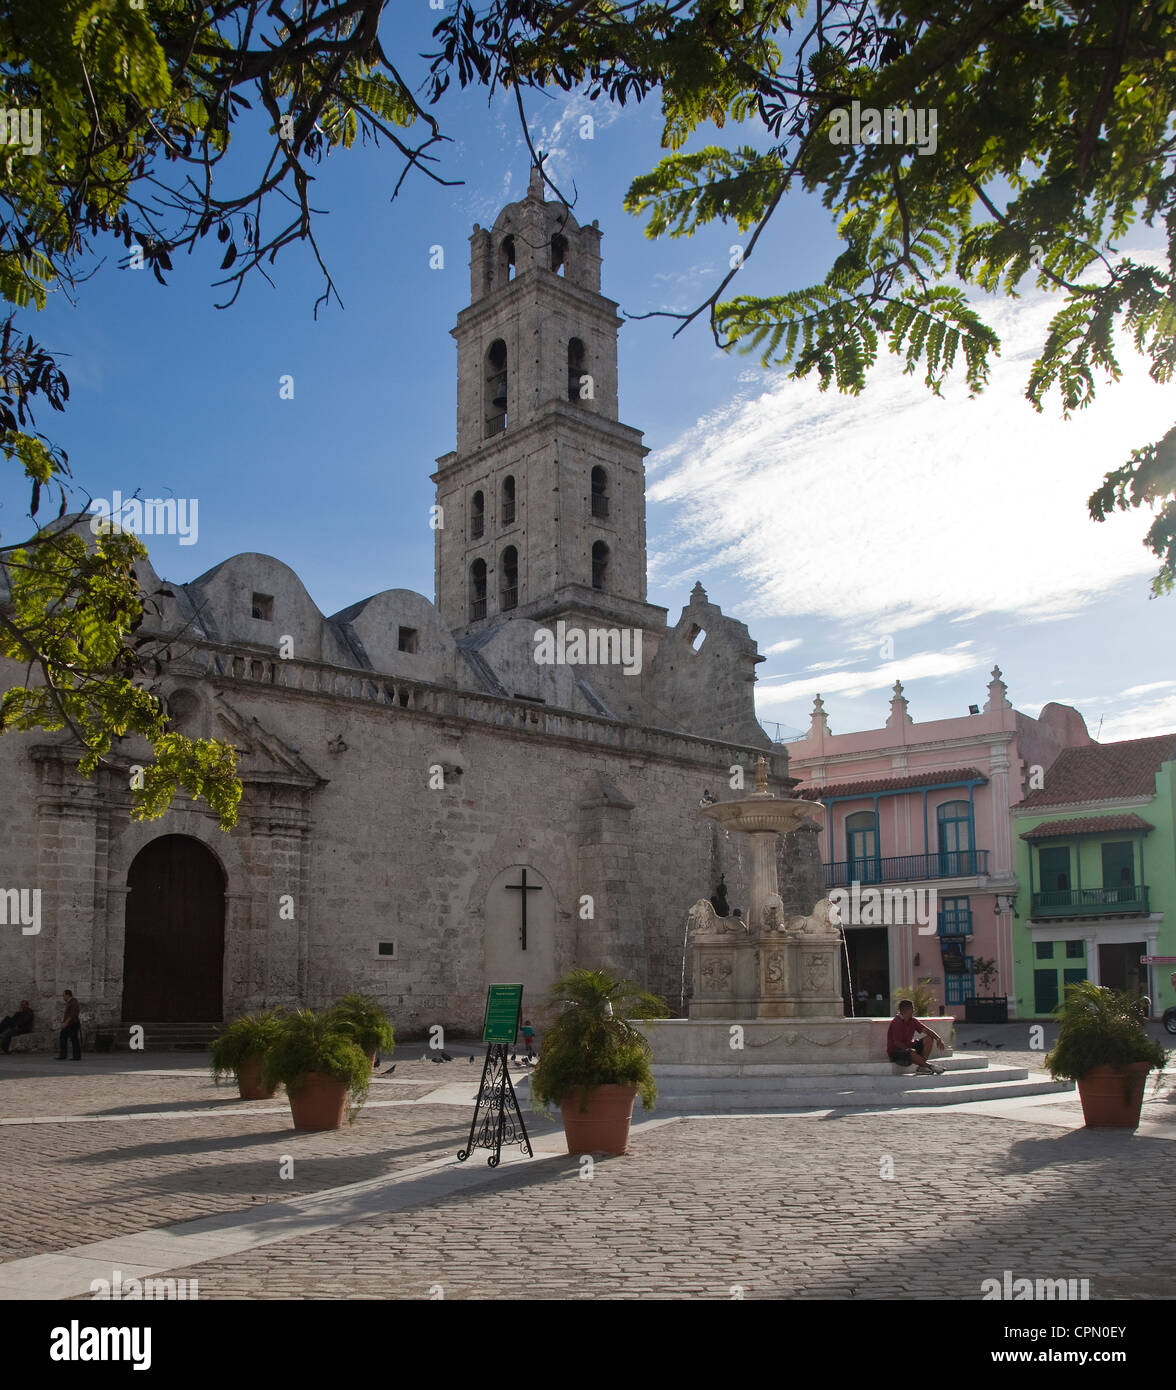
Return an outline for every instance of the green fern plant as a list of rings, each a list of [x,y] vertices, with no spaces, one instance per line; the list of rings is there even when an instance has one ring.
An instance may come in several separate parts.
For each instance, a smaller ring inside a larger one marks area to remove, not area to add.
[[[352,1124],[367,1095],[371,1077],[370,1061],[351,1034],[341,1030],[339,1020],[329,1012],[318,1014],[303,1007],[283,1018],[279,1035],[265,1056],[263,1064],[264,1079],[268,1086],[285,1085],[288,1094],[295,1094],[304,1087],[307,1074],[314,1073],[347,1083],[347,1120]]]
[[[938,980],[931,977],[922,977],[913,985],[898,986],[892,993],[892,1004],[897,1013],[899,1000],[908,999],[912,1001],[915,1017],[927,1017],[935,1014],[938,1001],[937,988]]]
[[[280,1036],[284,1010],[267,1010],[237,1018],[214,1039],[211,1049],[211,1068],[214,1081],[218,1082],[224,1077],[231,1076],[236,1079],[244,1062],[251,1057],[263,1058]]]
[[[563,1009],[545,1033],[540,1060],[531,1078],[532,1096],[546,1114],[579,1090],[580,1109],[585,1111],[592,1088],[608,1084],[636,1086],[646,1109],[652,1108],[658,1092],[650,1064],[652,1052],[648,1039],[628,1020],[669,1016],[670,1011],[663,1001],[630,981],[618,980],[604,972],[575,968],[553,984],[548,1004]]]
[[[394,1032],[382,1005],[373,997],[357,993],[343,995],[328,1011],[329,1016],[336,1022],[340,1030],[352,1036],[363,1053],[368,1054],[376,1052],[389,1055],[394,1049]]]
[[[1060,1023],[1059,1036],[1044,1061],[1053,1078],[1078,1081],[1099,1066],[1121,1067],[1131,1063],[1147,1062],[1158,1070],[1155,1085],[1159,1084],[1169,1054],[1162,1045],[1148,1037],[1141,1023],[1135,996],[1101,987],[1088,980],[1066,986],[1063,999],[1053,1011]]]

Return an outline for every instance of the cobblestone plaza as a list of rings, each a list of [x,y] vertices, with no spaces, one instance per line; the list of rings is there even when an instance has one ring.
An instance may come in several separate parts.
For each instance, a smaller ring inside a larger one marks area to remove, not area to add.
[[[536,1157],[508,1154],[494,1171],[479,1151],[463,1165],[454,1156],[466,1137],[478,1077],[471,1047],[441,1066],[404,1044],[393,1075],[381,1074],[355,1124],[336,1133],[295,1133],[284,1098],[242,1103],[231,1087],[212,1084],[199,1056],[91,1056],[76,1065],[38,1057],[5,1058],[0,1148],[8,1177],[0,1255],[0,1297],[91,1300],[93,1280],[155,1276],[198,1281],[199,1300],[240,1299],[926,1299],[979,1300],[985,1278],[1088,1279],[1091,1299],[1140,1300],[1171,1297],[1170,1259],[1176,1200],[1170,1177],[1176,1126],[1176,1091],[1149,1091],[1137,1133],[1085,1131],[1076,1095],[974,1103],[942,1109],[638,1116],[628,1156],[592,1162],[567,1155],[558,1123],[527,1113]],[[1001,1058],[1040,1068],[1040,1054],[1000,1052]]]

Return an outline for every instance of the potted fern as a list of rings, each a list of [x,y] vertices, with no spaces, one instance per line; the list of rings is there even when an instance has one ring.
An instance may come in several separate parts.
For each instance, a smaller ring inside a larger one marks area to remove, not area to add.
[[[367,1095],[371,1077],[371,1063],[350,1032],[342,1030],[339,1020],[329,1011],[318,1014],[303,1007],[283,1018],[278,1036],[264,1057],[263,1074],[267,1086],[285,1085],[295,1129],[324,1130],[340,1128],[344,1113],[351,1124]]]
[[[394,1031],[382,1006],[375,998],[357,993],[343,995],[331,1008],[329,1013],[341,1030],[351,1036],[373,1066],[377,1054],[390,1054],[394,1049]]]
[[[1146,1035],[1133,996],[1103,988],[1088,980],[1066,986],[1063,1000],[1053,1010],[1060,1023],[1058,1039],[1044,1061],[1054,1078],[1077,1081],[1086,1127],[1138,1128],[1147,1073],[1154,1067],[1162,1072],[1168,1057],[1167,1050]]]
[[[650,1063],[652,1050],[649,1041],[628,1019],[666,1017],[670,1012],[663,1002],[632,983],[615,979],[604,972],[575,968],[553,984],[549,1004],[561,1010],[545,1033],[541,1057],[531,1077],[531,1094],[544,1111],[560,1106],[569,1153],[606,1152],[620,1155],[626,1151],[635,1098],[639,1093],[646,1108],[653,1107],[657,1089]]]
[[[274,1095],[276,1087],[265,1085],[262,1074],[265,1055],[280,1035],[282,1012],[278,1010],[266,1010],[234,1020],[214,1041],[211,1048],[211,1064],[213,1079],[218,1083],[223,1076],[232,1075],[237,1082],[240,1098],[244,1100],[269,1099]]]

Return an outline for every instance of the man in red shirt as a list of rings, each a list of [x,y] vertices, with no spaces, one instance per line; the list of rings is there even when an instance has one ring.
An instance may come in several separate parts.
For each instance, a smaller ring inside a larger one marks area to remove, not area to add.
[[[919,1075],[942,1075],[945,1069],[933,1065],[928,1061],[933,1044],[943,1050],[944,1045],[938,1035],[914,1016],[914,1008],[912,1000],[902,1000],[899,1004],[899,1011],[890,1024],[887,1036],[887,1051],[891,1061],[899,1065],[915,1064]]]

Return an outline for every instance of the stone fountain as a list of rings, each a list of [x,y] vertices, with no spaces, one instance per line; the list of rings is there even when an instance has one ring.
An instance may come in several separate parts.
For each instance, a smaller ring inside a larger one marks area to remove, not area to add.
[[[810,915],[786,918],[777,880],[776,837],[821,820],[823,806],[803,799],[778,798],[767,790],[767,763],[762,756],[756,766],[756,792],[741,801],[712,803],[702,813],[728,831],[746,834],[751,842],[752,872],[748,918],[718,916],[711,902],[700,899],[689,912],[689,942],[692,958],[693,997],[690,1007],[690,1019],[841,1018],[842,1010],[840,979],[841,934],[836,904],[827,898],[816,903]]]
[[[820,823],[824,808],[819,802],[775,796],[767,791],[767,764],[761,756],[756,765],[756,792],[739,801],[704,804],[702,813],[727,831],[750,837],[752,870],[748,916],[720,916],[725,897],[721,887],[714,901],[700,900],[689,910],[688,937],[693,986],[688,1018],[651,1020],[639,1024],[651,1041],[660,1108],[684,1111],[933,1105],[1063,1091],[1071,1088],[1011,1066],[990,1066],[985,1057],[936,1053],[949,1070],[944,1076],[914,1078],[911,1069],[891,1065],[885,1048],[889,1019],[844,1017],[840,983],[843,943],[837,900],[828,896],[817,901],[807,915],[787,916],[779,890],[776,850],[777,836]],[[954,1022],[949,1017],[929,1019],[933,1030],[948,1042]]]

